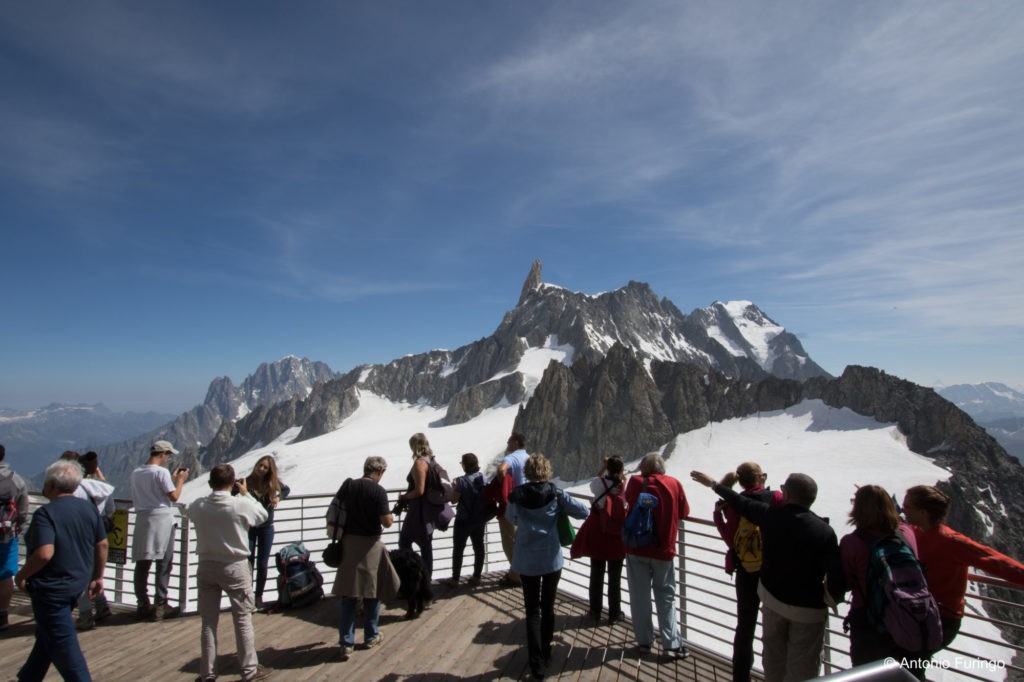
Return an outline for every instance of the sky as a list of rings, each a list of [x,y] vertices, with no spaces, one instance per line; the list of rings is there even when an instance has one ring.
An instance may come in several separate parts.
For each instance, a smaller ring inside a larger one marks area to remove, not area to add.
[[[0,407],[27,409],[55,402],[101,402],[116,410],[180,412],[202,401],[211,379],[226,375],[238,383],[261,363],[292,355],[326,362],[337,371],[437,348],[455,348],[490,334],[514,305],[533,259],[543,260],[545,281],[592,294],[642,280],[685,312],[722,300],[751,300],[800,339],[811,357],[834,375],[848,364],[869,365],[925,385],[988,381],[1024,386],[1024,80],[1024,6],[1016,2],[518,2],[362,2],[289,4],[259,1],[204,3],[17,2],[0,13],[0,284],[4,332],[0,338]]]

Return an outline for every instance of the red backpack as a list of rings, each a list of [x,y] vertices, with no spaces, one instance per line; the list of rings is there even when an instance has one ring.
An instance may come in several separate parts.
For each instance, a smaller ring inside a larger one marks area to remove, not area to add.
[[[625,497],[621,485],[616,487],[609,487],[607,481],[602,480],[606,490],[602,494],[605,503],[599,507],[599,514],[600,526],[603,532],[612,535],[621,535],[627,513],[627,507]]]

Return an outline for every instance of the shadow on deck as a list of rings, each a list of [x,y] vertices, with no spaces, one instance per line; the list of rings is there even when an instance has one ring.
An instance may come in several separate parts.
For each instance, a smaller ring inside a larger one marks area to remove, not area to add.
[[[337,636],[338,600],[331,598],[301,610],[253,616],[260,662],[274,671],[273,680],[487,680],[528,678],[522,593],[517,589],[499,587],[496,576],[488,576],[479,587],[437,588],[438,598],[419,620],[404,620],[404,607],[397,603],[381,611],[381,631],[386,639],[379,648],[368,651],[356,650],[348,662],[337,662]],[[596,625],[586,615],[586,604],[561,592],[557,604],[555,644],[549,679],[570,680],[699,680],[707,682],[732,679],[728,662],[696,653],[684,661],[669,661],[656,653],[641,655],[634,645],[629,621]],[[94,679],[98,682],[151,680],[192,682],[199,673],[199,617],[192,615],[159,623],[135,623],[133,612],[118,612],[96,629],[78,634]],[[10,629],[0,634],[0,670],[12,678],[26,657],[34,639],[31,611],[23,596],[18,594],[12,607]],[[239,679],[230,613],[222,612],[218,630],[219,652],[217,667],[222,681]],[[61,679],[52,668],[46,680]],[[357,618],[356,642],[363,639]]]

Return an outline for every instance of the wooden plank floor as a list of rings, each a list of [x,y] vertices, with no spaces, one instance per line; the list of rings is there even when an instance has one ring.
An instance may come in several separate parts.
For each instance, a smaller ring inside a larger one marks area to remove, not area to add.
[[[462,587],[454,591],[438,586],[438,598],[419,620],[404,621],[404,608],[397,602],[381,612],[381,631],[386,639],[378,649],[354,652],[348,662],[337,661],[337,621],[340,603],[330,598],[306,609],[276,614],[255,614],[254,619],[260,662],[275,671],[273,679],[302,681],[353,680],[482,680],[521,679],[528,676],[522,591],[499,587],[496,576],[488,576],[478,588]],[[586,616],[586,604],[560,593],[557,608],[555,645],[550,668],[551,679],[606,682],[620,680],[656,681],[671,680],[730,681],[728,663],[698,654],[679,662],[665,660],[656,653],[641,655],[634,646],[629,622],[595,626]],[[132,612],[120,612],[94,630],[78,634],[94,679],[98,682],[153,680],[192,682],[199,672],[199,619],[196,615],[155,623],[136,623]],[[13,678],[32,646],[34,625],[28,603],[19,595],[12,606],[10,630],[0,633],[0,668],[3,680]],[[224,611],[218,628],[220,680],[239,680],[230,614]],[[61,679],[52,668],[47,681]],[[357,619],[357,642],[363,639]]]

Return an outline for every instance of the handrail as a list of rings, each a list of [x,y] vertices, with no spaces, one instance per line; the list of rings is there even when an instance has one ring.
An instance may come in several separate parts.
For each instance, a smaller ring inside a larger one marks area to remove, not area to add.
[[[731,664],[731,654],[735,597],[733,586],[723,570],[726,549],[712,521],[692,517],[679,524],[677,540],[680,551],[676,560],[678,594],[676,607],[680,629],[689,646],[727,666]],[[991,680],[995,671],[1012,671],[1017,675],[1024,674],[1024,668],[1012,662],[1024,660],[1024,647],[1003,641],[998,626],[1024,632],[1024,626],[987,615],[983,607],[990,603],[1024,614],[1023,604],[988,596],[982,592],[993,587],[1024,591],[1001,580],[971,573],[964,625],[953,646],[940,654],[932,664],[963,679]],[[325,578],[325,591],[329,591],[337,570],[324,566],[319,557],[328,543],[324,519],[332,494],[294,495],[282,500],[275,512],[275,549],[294,541],[303,541]],[[170,591],[186,614],[198,611],[195,577],[198,569],[194,531],[186,516],[181,516]],[[825,674],[850,669],[849,640],[842,627],[842,615],[830,614],[823,653]],[[108,564],[105,575],[106,590],[111,603],[135,607],[130,551],[125,565]],[[559,591],[586,600],[589,588],[589,559],[570,560],[567,551]],[[496,522],[491,521],[485,529],[485,571],[489,573],[509,568],[502,550]],[[435,580],[450,576],[453,543],[451,532],[436,532],[433,540]],[[390,548],[395,548],[402,518],[382,533],[382,541]],[[755,671],[760,672],[761,640],[759,620],[755,642]],[[265,596],[268,602],[277,598],[276,580],[269,576]],[[628,585],[622,585],[623,613],[631,613]],[[985,658],[985,652],[994,649],[1008,652],[1003,661]],[[387,490],[389,504],[393,504],[401,490]],[[130,509],[128,537],[133,535],[135,515]],[[589,502],[591,495],[571,493],[575,497]],[[32,496],[33,509],[44,501]],[[471,559],[463,563],[467,572],[473,568]],[[131,501],[118,500],[119,506],[128,507]]]

